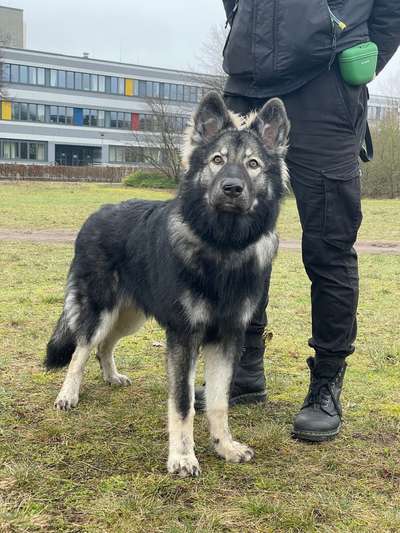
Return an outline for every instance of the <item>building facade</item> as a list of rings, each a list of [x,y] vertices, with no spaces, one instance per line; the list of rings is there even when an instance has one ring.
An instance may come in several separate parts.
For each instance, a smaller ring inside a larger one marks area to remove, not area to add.
[[[113,165],[142,163],[146,158],[146,150],[157,150],[154,145],[160,120],[150,102],[159,101],[171,127],[179,135],[183,130],[195,106],[207,90],[192,73],[92,59],[88,57],[76,57],[16,48],[2,48],[2,96],[0,110],[0,161],[7,162],[72,165],[97,164]]]
[[[102,164],[107,165],[140,164],[148,160],[148,151],[152,149],[151,159],[162,156],[162,145],[157,146],[157,142],[160,120],[149,102],[161,102],[171,128],[179,135],[183,130],[195,106],[207,90],[201,83],[199,76],[189,72],[133,65],[81,57],[76,57],[18,48],[2,48],[0,120],[0,161],[7,162],[71,165]],[[400,113],[400,99],[371,95],[369,107],[369,120],[380,121],[389,110],[397,109]]]
[[[0,6],[0,47],[10,47],[23,48],[25,45],[23,11],[24,10]]]

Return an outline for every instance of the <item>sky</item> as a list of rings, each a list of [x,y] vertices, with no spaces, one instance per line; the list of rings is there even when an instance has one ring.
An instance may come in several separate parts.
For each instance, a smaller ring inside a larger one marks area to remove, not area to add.
[[[196,66],[196,58],[200,43],[205,41],[212,25],[224,23],[225,19],[222,0],[0,0],[0,5],[24,9],[27,37],[27,48],[77,55],[88,52],[95,58],[104,59],[171,68],[187,69]]]
[[[76,55],[88,52],[94,58],[188,70],[201,70],[201,64],[198,60],[201,44],[207,41],[212,26],[224,24],[225,18],[222,0],[0,0],[0,5],[24,9],[27,37],[26,48]],[[383,74],[371,86],[372,92],[396,94],[400,95],[400,50]]]

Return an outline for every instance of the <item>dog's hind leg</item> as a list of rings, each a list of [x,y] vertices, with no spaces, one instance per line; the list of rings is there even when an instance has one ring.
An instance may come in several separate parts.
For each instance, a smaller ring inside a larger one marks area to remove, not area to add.
[[[254,455],[253,450],[248,446],[233,440],[229,427],[228,420],[229,395],[235,358],[235,348],[227,343],[225,344],[212,344],[206,345],[203,349],[203,354],[205,358],[206,408],[212,442],[218,455],[226,459],[226,461],[236,463],[242,463],[251,460]]]
[[[95,329],[89,340],[82,338],[78,339],[76,348],[73,354],[61,389],[55,401],[55,407],[60,410],[68,410],[76,406],[79,400],[79,393],[85,367],[88,359],[93,348],[103,341],[106,336],[108,335],[112,328],[118,315],[118,309],[111,311],[103,311]]]
[[[196,362],[198,353],[198,344],[191,339],[179,340],[177,335],[167,332],[167,355],[169,390],[168,411],[169,446],[168,471],[172,474],[177,474],[181,477],[198,476],[200,472],[199,464],[194,452],[193,426],[194,412],[194,386]]]
[[[99,344],[96,357],[99,361],[105,383],[123,386],[127,386],[131,384],[131,380],[126,376],[118,372],[113,355],[113,349],[120,339],[137,331],[146,321],[146,317],[143,312],[133,306],[129,307],[121,307],[118,317],[113,327],[105,339]]]

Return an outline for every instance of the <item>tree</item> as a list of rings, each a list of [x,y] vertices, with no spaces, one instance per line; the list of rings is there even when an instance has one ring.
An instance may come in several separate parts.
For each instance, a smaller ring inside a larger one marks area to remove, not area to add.
[[[388,105],[384,110],[382,119],[371,124],[371,129],[374,145],[374,160],[364,165],[363,166],[363,176],[362,180],[363,192],[364,196],[394,198],[400,197],[400,98],[393,98],[387,101]]]
[[[154,98],[148,100],[149,113],[144,115],[145,127],[143,131],[134,131],[135,145],[130,148],[132,155],[140,151],[141,160],[167,177],[172,179],[177,183],[180,179],[182,169],[181,164],[181,155],[180,151],[182,142],[182,134],[189,118],[189,113],[182,113],[177,114],[175,110],[173,111],[164,100]],[[132,161],[139,158],[131,157]]]
[[[191,71],[200,70],[203,74],[193,74],[194,81],[210,89],[222,93],[223,91],[227,76],[222,67],[223,59],[223,50],[228,32],[222,24],[212,26],[206,39],[201,45],[199,52],[196,57],[198,67],[196,69],[190,68]]]

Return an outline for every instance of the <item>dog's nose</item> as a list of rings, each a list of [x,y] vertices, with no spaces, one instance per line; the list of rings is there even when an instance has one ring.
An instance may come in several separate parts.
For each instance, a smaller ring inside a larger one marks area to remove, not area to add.
[[[243,186],[242,181],[236,178],[230,178],[232,179],[227,179],[223,180],[222,184],[221,184],[224,194],[229,197],[235,198],[241,195],[243,191],[244,187]]]

